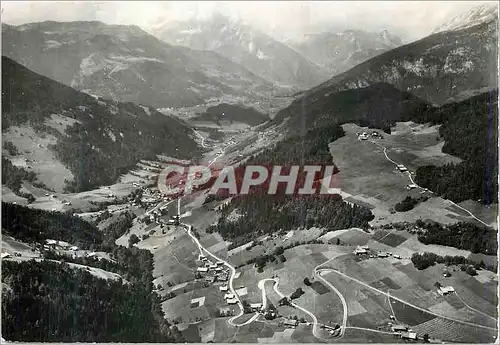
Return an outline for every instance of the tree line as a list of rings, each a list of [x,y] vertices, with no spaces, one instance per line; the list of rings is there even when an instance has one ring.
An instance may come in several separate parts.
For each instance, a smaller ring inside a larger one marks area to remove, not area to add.
[[[95,250],[107,250],[115,262],[97,261],[65,257],[59,262],[45,260],[38,262],[33,260],[18,262],[5,260],[2,264],[2,279],[9,291],[3,295],[2,306],[2,335],[5,339],[14,341],[104,342],[184,342],[182,334],[165,320],[159,296],[153,292],[153,255],[148,251],[133,247],[129,248],[115,245],[114,241],[129,229],[131,215],[124,214],[120,219],[100,232],[95,226],[71,215],[31,209],[16,205],[2,204],[2,226],[5,232],[21,240],[38,243],[46,238],[65,241]],[[97,278],[85,270],[72,268],[66,263],[71,261],[105,269],[120,274],[122,279],[116,281]],[[56,255],[55,259],[62,259]]]

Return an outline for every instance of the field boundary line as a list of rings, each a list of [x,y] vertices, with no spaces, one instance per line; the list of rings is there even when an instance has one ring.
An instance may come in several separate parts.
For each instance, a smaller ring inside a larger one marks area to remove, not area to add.
[[[456,296],[463,302],[466,307],[473,311],[489,318],[495,321],[496,322],[498,322],[498,319],[492,316],[482,312],[474,308],[473,308],[466,303],[460,296],[456,290],[455,292]]]
[[[478,221],[484,225],[488,227],[492,226],[491,225],[486,223],[477,217],[471,212],[465,208],[448,199],[444,199],[447,201],[466,212],[473,218]],[[399,164],[398,163],[389,158],[386,151],[387,151],[387,147],[385,147],[371,140],[370,141],[370,142],[381,148],[383,148],[383,152],[387,160],[388,160],[397,166]],[[415,185],[419,188],[422,189],[426,189],[415,183],[415,182],[411,176],[410,172],[407,172],[407,175],[411,183]]]
[[[384,331],[368,328],[358,327],[353,326],[349,326],[345,328],[347,329],[351,329],[360,330],[368,331],[372,332],[385,334],[390,335],[395,335],[394,332],[390,332]]]
[[[388,296],[393,299],[416,309],[437,317],[451,321],[471,326],[485,329],[497,331],[497,328],[475,324],[470,322],[465,321],[456,319],[435,313],[431,311],[415,305],[395,296],[392,296],[389,294],[372,286],[357,279],[351,277],[335,269],[329,268],[323,268],[322,271],[328,271],[333,272],[351,280],[357,283],[375,291],[384,295]]]

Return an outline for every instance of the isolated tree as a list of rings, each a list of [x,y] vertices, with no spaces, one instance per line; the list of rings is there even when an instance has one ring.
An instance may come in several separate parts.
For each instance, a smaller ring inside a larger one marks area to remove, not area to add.
[[[438,282],[437,282],[433,285],[437,288],[440,288],[442,285]]]
[[[340,245],[341,243],[339,238],[337,238],[336,243],[336,245]]]
[[[477,274],[476,269],[471,265],[466,268],[466,273],[472,276],[478,275]]]
[[[133,234],[129,237],[129,239],[128,244],[129,242],[129,247],[134,247],[132,246],[140,241],[137,235]]]
[[[305,277],[303,281],[306,286],[310,286],[311,284],[311,283],[308,277]]]
[[[423,341],[426,343],[430,342],[429,341],[429,334],[425,333],[423,336]]]

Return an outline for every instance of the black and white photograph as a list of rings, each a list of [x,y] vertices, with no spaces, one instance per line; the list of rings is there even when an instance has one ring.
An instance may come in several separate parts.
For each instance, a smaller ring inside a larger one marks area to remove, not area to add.
[[[499,5],[497,1],[1,1],[1,122],[2,126],[1,331],[1,343],[86,343],[399,344],[498,343],[498,194]]]

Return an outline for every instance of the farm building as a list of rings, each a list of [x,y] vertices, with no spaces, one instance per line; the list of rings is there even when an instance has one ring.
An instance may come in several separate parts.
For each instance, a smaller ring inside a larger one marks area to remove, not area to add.
[[[380,258],[385,258],[389,256],[389,255],[388,253],[380,252],[376,255]]]
[[[440,295],[447,295],[452,293],[455,292],[454,288],[451,286],[447,286],[445,287],[439,287],[437,290]]]
[[[211,269],[216,269],[217,267],[217,265],[215,264],[210,264],[209,267]]]
[[[398,164],[397,167],[399,171],[403,172],[407,171],[407,168],[402,164]]]
[[[77,246],[74,246],[70,247],[70,250],[73,251],[77,251],[78,249],[78,247]]]
[[[220,286],[219,289],[219,290],[223,292],[228,291],[228,286],[226,285],[222,285],[224,286]]]
[[[250,307],[252,311],[261,311],[262,307],[262,303],[250,303]]]
[[[366,132],[364,132],[362,133],[358,136],[359,141],[360,140],[367,140],[368,138],[368,134]]]
[[[406,189],[410,190],[413,189],[417,188],[418,186],[415,184],[408,184],[406,187]]]
[[[238,299],[234,298],[230,298],[232,299],[228,299],[227,302],[229,305],[237,304],[238,303]]]
[[[200,254],[198,258],[199,261],[202,261],[207,258],[202,254]]]
[[[218,261],[216,264],[216,265],[221,266],[223,265],[223,262],[222,261]]]
[[[217,277],[213,276],[209,277],[208,278],[207,276],[206,281],[211,284],[215,282],[217,279]]]
[[[417,340],[417,333],[415,332],[404,332],[402,333],[401,334],[401,338],[404,339]]]
[[[218,267],[214,270],[217,272],[220,272],[224,269],[222,267]]]
[[[198,267],[197,270],[199,272],[208,272],[208,268],[206,267]]]
[[[354,254],[357,255],[361,255],[368,254],[368,251],[364,248],[358,246],[354,251]]]
[[[232,309],[228,307],[221,307],[219,310],[220,317],[221,316],[227,316],[232,315]]]
[[[294,328],[298,326],[299,322],[298,320],[296,320],[288,319],[284,321],[284,326],[291,328]]]
[[[231,299],[235,298],[235,295],[231,293],[226,293],[224,297],[224,299]]]
[[[406,332],[408,331],[408,327],[404,325],[393,325],[392,327],[392,331],[395,332]]]

